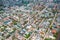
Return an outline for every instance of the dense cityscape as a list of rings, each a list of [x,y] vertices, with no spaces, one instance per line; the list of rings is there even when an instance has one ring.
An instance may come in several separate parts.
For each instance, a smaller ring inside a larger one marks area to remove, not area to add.
[[[58,36],[58,35],[60,31],[60,0],[1,0],[0,3],[0,40],[60,40]]]

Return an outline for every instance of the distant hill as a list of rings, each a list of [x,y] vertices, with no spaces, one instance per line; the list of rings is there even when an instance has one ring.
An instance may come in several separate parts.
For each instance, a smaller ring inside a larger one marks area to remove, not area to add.
[[[3,4],[4,6],[9,7],[9,6],[15,6],[18,5],[18,6],[21,6],[21,5],[27,5],[28,3],[40,3],[40,2],[43,2],[46,3],[49,2],[49,0],[0,0],[0,4]],[[60,0],[53,0],[54,3],[60,3]],[[51,1],[51,0],[50,0]]]
[[[43,0],[2,0],[4,5],[4,6],[9,7],[10,6],[14,6],[18,5],[19,6],[23,5],[27,5],[27,4],[32,2],[33,3],[37,3],[41,1],[43,1]],[[46,0],[44,0],[44,2],[46,2]]]
[[[54,3],[60,3],[60,0],[53,0]]]
[[[0,11],[3,10],[4,4],[3,6],[3,2],[4,1],[0,0]]]
[[[14,6],[18,5],[19,6],[30,3],[32,0],[3,0],[3,2],[4,6],[8,6],[6,7],[10,6]]]

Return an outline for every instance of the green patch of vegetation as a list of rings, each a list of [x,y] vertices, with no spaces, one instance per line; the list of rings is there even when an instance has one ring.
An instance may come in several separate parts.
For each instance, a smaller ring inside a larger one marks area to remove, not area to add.
[[[15,40],[16,39],[15,35],[13,35],[12,40]]]
[[[53,40],[50,38],[45,38],[45,40]]]
[[[13,23],[15,25],[17,25],[17,21],[14,20]]]
[[[24,25],[29,21],[26,21],[22,24]]]
[[[7,34],[6,39],[10,37],[12,35],[8,35]]]
[[[56,39],[57,38],[58,32],[53,35]]]
[[[30,36],[30,34],[25,34],[25,38],[29,38]]]

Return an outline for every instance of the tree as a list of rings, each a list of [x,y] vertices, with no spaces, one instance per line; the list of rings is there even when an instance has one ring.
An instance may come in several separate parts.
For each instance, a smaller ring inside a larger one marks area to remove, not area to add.
[[[29,34],[25,34],[25,38],[29,38],[30,36],[30,32]]]

